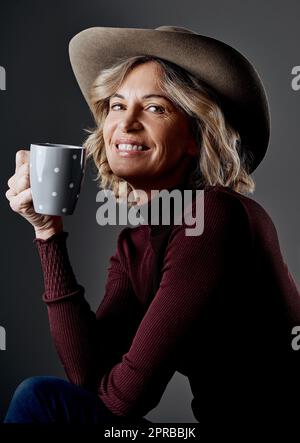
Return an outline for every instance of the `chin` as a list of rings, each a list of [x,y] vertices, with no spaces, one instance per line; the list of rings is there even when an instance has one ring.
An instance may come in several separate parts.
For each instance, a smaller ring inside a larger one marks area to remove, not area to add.
[[[129,169],[119,168],[111,168],[112,172],[117,176],[125,180],[129,180],[132,179],[133,181],[137,180],[141,180],[147,176],[147,175],[146,171],[141,171],[140,169],[136,170],[128,168]]]

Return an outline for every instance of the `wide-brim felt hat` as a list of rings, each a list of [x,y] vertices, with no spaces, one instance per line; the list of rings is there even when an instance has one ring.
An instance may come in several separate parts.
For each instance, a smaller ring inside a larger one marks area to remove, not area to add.
[[[197,77],[214,92],[228,122],[239,132],[241,139],[241,148],[249,153],[252,160],[249,166],[249,173],[253,172],[265,155],[268,146],[270,134],[270,115],[267,97],[263,84],[254,66],[247,58],[234,48],[223,42],[213,38],[196,33],[190,29],[171,26],[162,26],[155,29],[117,28],[107,27],[94,27],[83,30],[73,37],[69,44],[69,55],[72,68],[83,95],[92,111],[90,93],[93,82],[103,69],[110,67],[120,60],[129,57],[140,55],[150,55],[158,57],[176,64]]]

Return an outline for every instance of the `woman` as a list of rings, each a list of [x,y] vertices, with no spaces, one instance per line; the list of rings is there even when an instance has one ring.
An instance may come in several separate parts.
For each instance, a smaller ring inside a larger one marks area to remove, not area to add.
[[[269,137],[269,114],[263,87],[254,69],[244,57],[229,46],[182,28],[162,27],[155,30],[139,30],[108,28],[91,28],[77,35],[70,43],[71,62],[78,82],[95,118],[96,127],[87,138],[85,146],[97,167],[99,183],[105,188],[113,189],[117,199],[124,199],[133,190],[138,205],[149,205],[152,190],[199,189],[204,191],[205,232],[198,236],[185,236],[185,225],[145,225],[123,229],[118,239],[117,253],[111,258],[105,294],[95,315],[84,298],[84,288],[77,283],[68,258],[65,233],[61,217],[40,216],[33,211],[28,178],[28,151],[18,151],[15,175],[11,177],[7,194],[12,209],[24,216],[34,227],[45,280],[44,300],[47,304],[52,337],[70,382],[51,377],[34,377],[24,381],[15,392],[5,422],[74,422],[92,423],[143,421],[143,417],[158,404],[167,385],[176,370],[188,377],[193,395],[192,408],[195,418],[205,427],[225,423],[233,428],[242,423],[254,427],[271,417],[282,420],[287,401],[298,395],[292,375],[298,365],[298,357],[291,347],[291,329],[300,322],[300,305],[299,292],[283,260],[275,228],[269,216],[260,205],[245,195],[254,191],[254,182],[250,175],[264,157]]]

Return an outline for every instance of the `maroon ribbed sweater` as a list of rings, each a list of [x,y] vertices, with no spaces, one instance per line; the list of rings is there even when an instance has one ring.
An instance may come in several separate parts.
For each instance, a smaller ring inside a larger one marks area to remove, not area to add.
[[[84,296],[84,288],[77,283],[69,261],[66,244],[67,232],[56,234],[46,240],[34,239],[40,255],[45,285],[43,298],[47,305],[51,332],[57,351],[69,380],[78,385],[95,390],[107,407],[116,415],[143,416],[157,405],[168,383],[176,370],[188,377],[193,395],[192,409],[197,420],[217,420],[245,410],[249,402],[259,400],[262,410],[276,402],[278,407],[287,388],[284,380],[298,362],[298,354],[291,349],[291,328],[300,323],[300,294],[282,258],[275,227],[265,210],[253,200],[222,186],[206,187],[204,204],[205,216],[204,233],[199,236],[185,236],[186,225],[126,227],[119,235],[116,253],[111,258],[104,295],[96,313],[92,312]],[[161,277],[159,289],[153,292],[153,274]]]

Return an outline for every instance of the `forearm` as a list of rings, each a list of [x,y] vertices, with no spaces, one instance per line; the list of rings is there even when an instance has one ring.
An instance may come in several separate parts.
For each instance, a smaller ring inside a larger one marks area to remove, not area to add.
[[[45,240],[37,238],[32,241],[36,244],[40,256],[44,279],[45,290],[43,298],[47,306],[51,336],[69,380],[78,385],[91,386],[96,383],[96,378],[103,373],[96,360],[96,322],[95,313],[91,309],[84,297],[84,288],[78,284],[70,263],[67,249],[66,240],[68,233],[63,231],[50,236]],[[101,352],[98,346],[97,352]]]
[[[45,300],[52,300],[64,296],[77,290],[78,286],[73,270],[71,266],[67,250],[66,241],[68,233],[64,231],[60,231],[50,235],[48,232],[48,237],[44,239],[36,238],[32,241],[38,248],[44,279],[45,292],[44,297]]]

